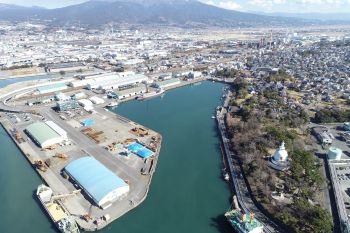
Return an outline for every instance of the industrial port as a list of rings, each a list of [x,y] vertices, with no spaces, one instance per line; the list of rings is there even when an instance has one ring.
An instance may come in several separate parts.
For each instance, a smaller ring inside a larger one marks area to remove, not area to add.
[[[193,83],[193,81],[168,81],[156,86],[148,87],[146,76],[127,74],[128,78],[123,77],[123,82],[118,86],[120,74],[113,73],[106,75],[98,75],[94,80],[95,87],[91,87],[92,82],[76,87],[72,86],[73,81],[69,79],[54,82],[45,80],[34,85],[24,82],[19,85],[9,86],[2,90],[2,109],[5,113],[1,119],[1,123],[27,159],[52,191],[51,203],[43,206],[59,205],[71,217],[75,220],[81,230],[88,231],[93,231],[101,229],[124,214],[137,206],[146,198],[153,174],[155,171],[161,146],[162,138],[160,134],[139,124],[114,113],[109,109],[121,102],[134,99],[144,93],[151,93],[153,89],[161,87],[165,90]],[[96,83],[104,83],[108,85],[116,85],[115,92],[104,90],[103,86]],[[58,213],[45,208],[52,220],[59,218]],[[82,79],[75,81],[81,83]],[[144,91],[135,92],[136,89]],[[127,84],[124,80],[130,80]],[[203,80],[199,78],[196,82]]]

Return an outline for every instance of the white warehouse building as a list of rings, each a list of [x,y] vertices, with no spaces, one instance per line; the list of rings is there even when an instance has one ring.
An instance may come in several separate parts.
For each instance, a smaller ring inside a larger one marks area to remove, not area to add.
[[[28,126],[25,130],[25,131],[28,135],[38,146],[42,148],[46,148],[63,142],[68,140],[67,134],[65,130],[64,130],[52,121],[46,121],[45,123],[41,122],[36,122]]]
[[[148,80],[149,80],[147,76],[141,74],[137,74],[135,75],[131,75],[123,77],[119,77],[119,78],[113,80],[109,80],[102,83],[100,83],[93,85],[89,85],[88,87],[89,89],[93,89],[104,90],[104,91],[108,90],[117,89],[121,87],[133,85],[136,85],[144,82],[148,82]]]
[[[122,179],[114,173],[93,157],[86,156],[78,159],[69,163],[65,168],[65,172],[73,179],[76,184],[80,186],[89,197],[93,200],[95,204],[99,206],[103,209],[110,207],[115,201],[126,197],[130,189],[129,185]]]

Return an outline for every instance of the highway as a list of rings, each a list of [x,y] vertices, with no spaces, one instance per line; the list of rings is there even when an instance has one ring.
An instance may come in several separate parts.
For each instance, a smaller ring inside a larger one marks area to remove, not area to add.
[[[264,228],[264,232],[270,233],[274,233],[281,232],[276,224],[271,221],[267,216],[260,211],[254,203],[251,197],[244,179],[238,178],[242,174],[240,166],[233,159],[235,155],[230,149],[229,140],[227,136],[225,121],[225,117],[227,113],[226,108],[230,99],[231,93],[232,92],[228,92],[227,96],[224,103],[223,107],[220,112],[218,110],[217,117],[217,121],[219,130],[221,135],[225,153],[228,163],[230,171],[230,178],[232,182],[237,198],[237,200],[242,209],[245,213],[249,213],[253,212],[258,220],[263,224]]]

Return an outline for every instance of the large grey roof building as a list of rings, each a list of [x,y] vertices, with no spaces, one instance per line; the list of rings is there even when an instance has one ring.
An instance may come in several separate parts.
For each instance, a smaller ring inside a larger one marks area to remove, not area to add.
[[[42,148],[46,148],[55,144],[61,143],[62,142],[67,139],[67,135],[65,131],[53,122],[52,121],[48,121],[46,122],[36,122],[28,126],[25,130],[26,132],[29,136],[36,144]]]

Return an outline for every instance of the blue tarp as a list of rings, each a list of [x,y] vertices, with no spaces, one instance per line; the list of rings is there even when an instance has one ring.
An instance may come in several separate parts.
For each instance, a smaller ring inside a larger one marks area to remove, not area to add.
[[[93,157],[83,157],[68,164],[65,168],[67,172],[94,200],[98,203],[108,194],[113,191],[121,187],[128,186],[125,182]]]
[[[95,120],[91,119],[85,119],[81,121],[81,123],[83,126],[87,126],[87,127],[91,126],[95,124]]]
[[[137,155],[141,156],[139,157],[147,158],[153,155],[155,153],[150,150],[146,148],[144,148],[140,150],[137,152]]]
[[[154,152],[150,150],[147,148],[146,148],[142,145],[138,143],[134,143],[132,144],[127,147],[129,150],[143,158],[146,158],[151,156],[154,155]]]
[[[133,152],[137,152],[139,150],[143,148],[143,145],[142,145],[138,143],[134,143],[130,145],[129,144],[128,149]]]

